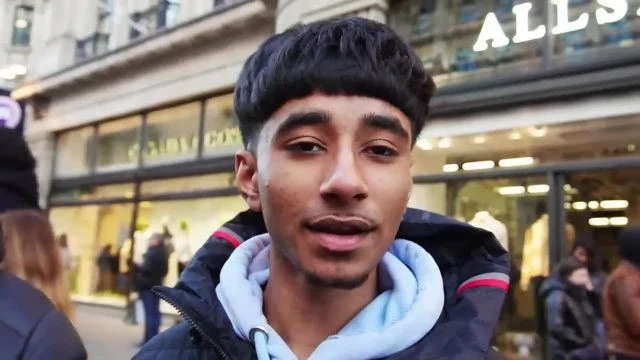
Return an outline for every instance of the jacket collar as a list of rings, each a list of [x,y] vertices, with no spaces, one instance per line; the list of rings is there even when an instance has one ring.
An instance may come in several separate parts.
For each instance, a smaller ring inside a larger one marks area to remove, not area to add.
[[[470,327],[468,322],[474,320],[471,313],[467,319],[459,314],[447,314],[448,311],[454,311],[455,297],[459,295],[461,289],[470,288],[469,281],[483,284],[485,274],[498,274],[506,285],[497,284],[504,291],[508,285],[509,259],[506,252],[491,233],[444,216],[415,209],[407,209],[399,228],[397,237],[416,242],[426,249],[434,259],[443,274],[446,298],[445,311],[436,326],[447,317],[454,319],[447,327],[449,335],[454,334],[458,326]],[[244,211],[228,222],[212,236],[194,256],[188,267],[184,270],[178,283],[174,288],[156,287],[154,291],[173,306],[196,327],[203,331],[213,342],[222,343],[236,347],[246,347],[243,351],[253,351],[252,346],[237,339],[231,324],[215,294],[215,288],[220,281],[220,272],[226,260],[237,245],[247,239],[267,232],[261,213]],[[504,298],[504,293],[492,299],[501,305]],[[496,314],[492,324],[483,324],[490,327],[491,334],[499,314]],[[486,348],[491,335],[484,334],[487,339]]]

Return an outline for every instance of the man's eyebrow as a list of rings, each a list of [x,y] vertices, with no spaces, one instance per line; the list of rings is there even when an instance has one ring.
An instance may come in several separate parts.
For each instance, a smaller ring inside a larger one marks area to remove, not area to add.
[[[368,114],[363,117],[363,120],[366,126],[368,127],[386,130],[391,132],[403,138],[407,139],[411,138],[409,134],[402,125],[399,119],[395,117],[391,116],[376,114]]]
[[[311,110],[313,111],[298,112],[290,114],[282,123],[280,123],[275,132],[275,138],[279,138],[283,134],[300,127],[310,126],[329,123],[331,118],[329,114],[323,111]]]

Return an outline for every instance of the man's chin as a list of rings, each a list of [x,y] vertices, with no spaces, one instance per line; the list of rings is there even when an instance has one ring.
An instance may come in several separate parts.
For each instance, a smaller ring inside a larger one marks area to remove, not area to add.
[[[367,281],[369,274],[360,274],[349,276],[327,276],[319,274],[311,273],[307,273],[306,278],[309,283],[314,286],[321,287],[336,289],[347,290],[351,290],[357,288],[361,286]]]

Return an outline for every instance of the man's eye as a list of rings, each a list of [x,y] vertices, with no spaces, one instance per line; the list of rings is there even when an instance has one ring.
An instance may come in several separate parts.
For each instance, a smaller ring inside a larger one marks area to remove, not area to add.
[[[323,149],[318,144],[311,142],[306,142],[302,141],[304,142],[299,142],[288,145],[287,148],[288,150],[297,152],[310,153],[321,151]]]
[[[367,151],[373,155],[379,156],[383,156],[388,157],[397,155],[398,153],[397,151],[389,147],[385,146],[373,146],[367,149]]]

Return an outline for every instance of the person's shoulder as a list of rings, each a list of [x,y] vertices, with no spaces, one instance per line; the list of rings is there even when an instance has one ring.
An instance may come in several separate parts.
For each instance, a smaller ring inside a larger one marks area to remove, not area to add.
[[[146,343],[133,358],[133,360],[142,360],[151,359],[155,360],[172,359],[199,359],[203,358],[215,360],[219,358],[213,347],[208,345],[191,327],[186,321],[176,325],[159,334]]]
[[[56,309],[51,309],[38,323],[33,332],[30,336],[24,350],[24,359],[42,359],[46,358],[57,359],[82,360],[87,359],[87,352],[78,333],[66,316]]]
[[[10,296],[0,296],[0,308],[4,310],[0,312],[0,322],[12,329],[18,334],[22,336],[26,336],[32,332],[34,327],[39,323],[44,316],[54,309],[54,306],[44,294],[27,282],[5,271],[0,271],[0,293],[5,294],[10,294]]]

